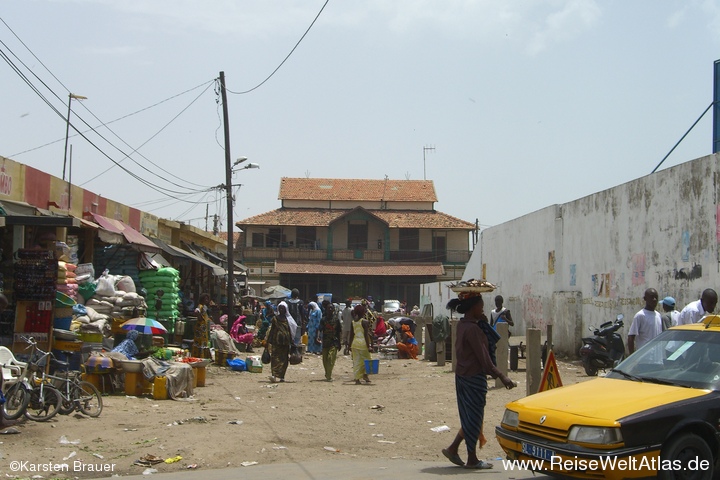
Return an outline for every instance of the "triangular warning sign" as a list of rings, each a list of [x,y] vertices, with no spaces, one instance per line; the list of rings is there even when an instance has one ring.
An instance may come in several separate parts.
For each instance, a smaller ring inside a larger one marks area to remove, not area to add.
[[[553,352],[550,349],[546,360],[542,378],[539,388],[539,392],[562,386],[562,382],[560,376]]]

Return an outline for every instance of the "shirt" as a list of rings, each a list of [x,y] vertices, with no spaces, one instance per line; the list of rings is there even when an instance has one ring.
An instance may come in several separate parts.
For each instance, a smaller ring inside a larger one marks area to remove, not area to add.
[[[457,325],[455,351],[456,357],[456,375],[469,377],[481,374],[491,375],[494,378],[500,377],[501,373],[493,363],[488,350],[488,341],[486,336],[475,320],[467,317],[462,317]]]
[[[342,328],[343,332],[350,332],[352,328],[352,324],[353,320],[352,315],[352,308],[346,306],[341,313],[342,323]]]
[[[706,313],[702,305],[701,300],[697,300],[686,305],[680,313],[677,324],[680,325],[698,323]]]
[[[641,309],[634,317],[629,331],[628,332],[628,336],[635,336],[635,349],[638,349],[663,332],[662,331],[662,320],[659,312],[653,310]]]

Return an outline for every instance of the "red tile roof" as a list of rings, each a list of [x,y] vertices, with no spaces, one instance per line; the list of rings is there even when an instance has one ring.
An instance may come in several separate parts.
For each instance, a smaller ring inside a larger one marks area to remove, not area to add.
[[[279,200],[321,200],[372,201],[384,201],[437,202],[437,198],[433,182],[426,180],[394,180],[348,179],[296,178],[281,178]]]
[[[348,262],[300,263],[276,261],[274,270],[279,274],[316,274],[339,275],[376,276],[441,276],[445,273],[442,264],[424,264],[361,262]]]
[[[281,208],[245,219],[236,223],[238,227],[243,228],[249,226],[308,226],[324,227],[328,226],[334,221],[352,210],[302,209],[293,209]],[[456,230],[465,230],[470,231],[476,229],[474,224],[437,211],[376,210],[365,210],[387,224],[391,228],[424,228]]]

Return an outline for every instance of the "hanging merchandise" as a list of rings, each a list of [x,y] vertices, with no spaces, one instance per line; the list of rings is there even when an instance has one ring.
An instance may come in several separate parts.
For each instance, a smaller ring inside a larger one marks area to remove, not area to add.
[[[14,282],[15,300],[20,301],[51,301],[55,299],[56,284],[58,273],[58,264],[51,251],[43,250],[20,249],[17,253],[18,260],[15,265],[14,272]]]

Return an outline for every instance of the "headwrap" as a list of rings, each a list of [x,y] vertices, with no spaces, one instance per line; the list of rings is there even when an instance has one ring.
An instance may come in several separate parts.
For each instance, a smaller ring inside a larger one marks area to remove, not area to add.
[[[309,307],[313,310],[320,310],[320,308],[316,302],[309,302]]]
[[[284,306],[285,310],[285,315],[290,328],[291,338],[295,338],[296,333],[298,325],[289,312],[287,302],[283,301],[278,304],[278,312],[280,306]]]
[[[481,292],[462,292],[458,293],[458,299],[462,301],[466,300],[473,297],[481,296]]]
[[[126,338],[134,341],[135,340],[139,337],[139,332],[136,330],[131,330],[127,333]]]

